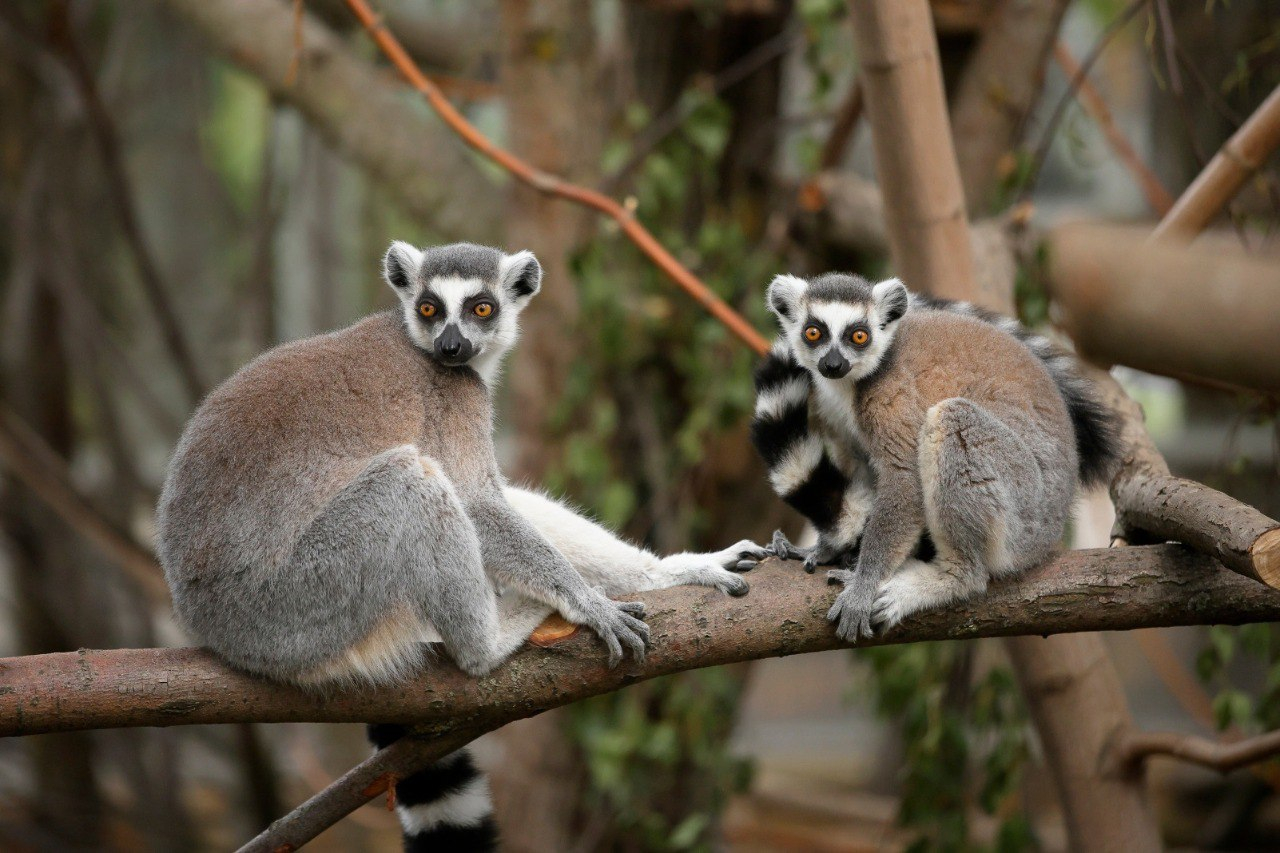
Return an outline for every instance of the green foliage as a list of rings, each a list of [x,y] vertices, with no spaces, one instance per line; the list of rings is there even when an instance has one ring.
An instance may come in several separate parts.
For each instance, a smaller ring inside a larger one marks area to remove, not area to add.
[[[252,208],[262,175],[263,154],[267,139],[267,129],[270,118],[270,104],[266,92],[256,79],[224,63],[211,63],[213,90],[209,117],[201,125],[201,139],[206,161],[217,172],[231,199],[240,213],[245,214]]]
[[[573,365],[549,430],[563,439],[563,452],[545,480],[552,490],[570,493],[608,525],[657,542],[693,546],[710,525],[705,503],[691,486],[712,476],[705,453],[743,425],[753,403],[751,376],[755,355],[728,336],[722,325],[693,303],[611,226],[602,226],[602,232],[572,261],[581,305],[576,347],[592,356]],[[709,849],[719,814],[731,793],[746,786],[747,765],[729,755],[726,746],[742,684],[731,670],[712,669],[667,678],[574,706],[569,729],[588,769],[587,797],[598,848],[660,851]],[[723,103],[696,87],[684,93],[679,109],[686,118],[679,129],[642,160],[631,191],[640,217],[662,244],[727,301],[764,329],[763,287],[775,270],[772,258],[748,232],[761,218],[748,207],[730,208],[719,201],[718,166],[729,137],[731,116]],[[610,173],[634,156],[629,141],[618,140],[605,147],[603,168]],[[637,105],[626,111],[627,140],[651,120],[647,110]]]
[[[1208,630],[1205,643],[1196,660],[1196,671],[1204,682],[1218,689],[1212,703],[1215,721],[1220,730],[1234,726],[1249,734],[1280,728],[1280,625],[1261,623],[1236,627],[1214,626]]]
[[[710,831],[731,793],[744,790],[749,780],[749,764],[728,754],[724,748],[741,688],[740,681],[724,669],[713,669],[660,680],[571,706],[569,733],[585,754],[589,781],[588,805],[593,813],[608,815],[611,823],[599,847],[662,851],[710,849]]]
[[[974,679],[972,673],[975,644],[920,643],[864,650],[858,656],[870,664],[870,684],[879,716],[900,723],[906,761],[902,783],[901,823],[919,833],[910,850],[970,851],[984,849],[970,840],[967,813],[973,806],[1002,819],[993,850],[1010,851],[1033,849],[1038,846],[1026,817],[1014,811],[1022,770],[1029,752],[1029,730],[1024,707],[1008,667],[996,666]]]

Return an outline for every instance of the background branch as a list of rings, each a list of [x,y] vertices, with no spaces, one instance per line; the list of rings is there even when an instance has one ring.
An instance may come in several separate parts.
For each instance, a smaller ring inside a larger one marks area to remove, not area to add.
[[[1116,757],[1121,767],[1130,771],[1151,756],[1164,756],[1199,765],[1225,773],[1271,758],[1280,753],[1280,729],[1253,738],[1227,743],[1219,742],[1200,737],[1178,733],[1131,731],[1121,736],[1115,747]]]
[[[65,522],[92,542],[117,564],[154,604],[168,604],[168,590],[160,568],[151,554],[103,518],[84,497],[76,491],[61,459],[40,437],[6,406],[0,403],[0,462],[29,488]]]

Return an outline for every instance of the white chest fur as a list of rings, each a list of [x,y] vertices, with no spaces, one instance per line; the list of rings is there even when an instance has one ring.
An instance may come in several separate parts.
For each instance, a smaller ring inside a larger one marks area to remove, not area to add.
[[[846,379],[836,381],[815,376],[815,392],[811,401],[810,417],[815,419],[835,456],[845,460],[854,455],[849,452],[857,447],[856,456],[865,455],[865,440],[857,424],[856,415],[857,396],[855,383]]]

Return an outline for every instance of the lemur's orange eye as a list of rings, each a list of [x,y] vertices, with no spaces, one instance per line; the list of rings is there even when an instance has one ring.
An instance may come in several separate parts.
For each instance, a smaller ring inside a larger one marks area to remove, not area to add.
[[[492,314],[494,307],[492,303],[488,302],[480,302],[474,306],[473,311],[475,315],[481,318],[486,318]]]
[[[437,312],[437,307],[433,304],[429,302],[424,302],[419,307],[419,313],[425,318],[432,318]]]
[[[822,332],[820,328],[814,325],[809,325],[803,332],[805,339],[811,342],[817,342],[822,336]]]
[[[858,328],[853,331],[851,335],[851,340],[854,345],[860,347],[865,346],[869,341],[869,333],[864,329]]]

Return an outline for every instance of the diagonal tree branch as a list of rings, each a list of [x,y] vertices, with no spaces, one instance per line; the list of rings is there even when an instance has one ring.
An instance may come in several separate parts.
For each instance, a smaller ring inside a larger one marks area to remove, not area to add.
[[[5,405],[0,404],[0,465],[9,470],[29,488],[72,528],[81,533],[109,556],[154,604],[167,603],[169,599],[167,586],[160,568],[152,555],[129,536],[104,519],[74,487],[61,459],[36,433]]]
[[[481,133],[450,103],[438,86],[426,77],[392,34],[364,0],[347,0],[348,5],[384,53],[414,88],[420,92],[443,121],[470,147],[522,182],[543,193],[565,199],[595,210],[613,220],[630,240],[682,289],[743,342],[763,355],[769,344],[745,319],[713,292],[671,254],[636,218],[633,212],[615,200],[597,191],[569,182],[540,170],[498,145]]]
[[[439,661],[413,682],[380,689],[363,688],[324,695],[286,687],[231,670],[209,653],[195,648],[88,651],[0,659],[0,737],[96,728],[243,722],[392,722],[487,731],[514,720],[665,674],[733,662],[840,648],[825,615],[837,591],[792,564],[768,561],[752,572],[752,594],[737,600],[703,588],[678,588],[645,594],[654,644],[645,662],[608,670],[594,634],[579,631],[549,648],[527,647],[491,675],[476,680]],[[994,585],[984,599],[913,618],[873,644],[1215,623],[1235,624],[1280,619],[1280,593],[1229,571],[1210,558],[1174,545],[1071,551],[1015,581]]]
[[[472,731],[446,730],[438,733],[420,732],[406,736],[374,754],[285,816],[274,822],[264,831],[239,849],[239,853],[273,853],[296,850],[360,806],[377,796],[387,794],[391,806],[396,782],[403,779],[465,745],[478,735]]]

